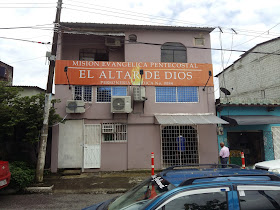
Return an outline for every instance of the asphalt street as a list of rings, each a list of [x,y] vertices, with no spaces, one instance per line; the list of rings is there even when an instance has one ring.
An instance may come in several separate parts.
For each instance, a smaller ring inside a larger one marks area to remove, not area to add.
[[[45,209],[54,210],[58,209],[61,210],[65,209],[70,210],[75,210],[82,209],[95,203],[98,203],[122,194],[23,194],[21,195],[0,195],[0,209],[3,210],[34,210]]]

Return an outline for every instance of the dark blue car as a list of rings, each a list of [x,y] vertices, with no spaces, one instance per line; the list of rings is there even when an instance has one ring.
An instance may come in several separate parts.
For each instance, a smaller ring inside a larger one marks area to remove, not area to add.
[[[193,165],[191,166],[175,166],[167,169],[156,175],[151,177],[116,199],[109,200],[86,208],[88,210],[99,210],[103,209],[116,210],[134,210],[138,209],[157,210],[175,210],[179,209],[200,210],[217,209],[221,210],[226,209],[262,209],[280,209],[280,177],[276,174],[262,170],[248,169],[242,169],[233,165],[223,168],[219,165]]]

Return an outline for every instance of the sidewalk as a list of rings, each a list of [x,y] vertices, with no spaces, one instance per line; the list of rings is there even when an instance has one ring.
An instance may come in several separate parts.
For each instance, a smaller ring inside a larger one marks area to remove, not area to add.
[[[151,176],[151,171],[123,171],[121,172],[100,172],[76,174],[71,173],[57,174],[51,174],[44,176],[44,180],[43,183],[35,184],[25,189],[26,193],[81,193],[79,194],[86,193],[100,194],[109,193],[121,193],[125,192],[133,187],[147,178]]]

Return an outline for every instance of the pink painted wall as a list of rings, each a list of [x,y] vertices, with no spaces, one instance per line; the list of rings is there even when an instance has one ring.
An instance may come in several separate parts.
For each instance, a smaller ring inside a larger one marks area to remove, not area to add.
[[[123,122],[128,124],[128,141],[123,143],[113,143],[103,142],[101,146],[101,171],[150,168],[150,156],[151,152],[155,152],[155,166],[157,169],[161,168],[161,145],[160,126],[154,124],[155,120],[154,115],[158,113],[215,113],[214,92],[213,87],[206,87],[204,92],[199,86],[199,103],[155,103],[155,87],[151,86],[146,86],[146,97],[149,99],[143,103],[137,103],[133,102],[133,112],[129,114],[112,114],[110,111],[110,103],[96,103],[96,87],[93,88],[93,103],[86,103],[86,112],[83,114],[68,114],[66,119],[84,119],[86,124],[108,122]],[[208,33],[202,32],[148,31],[130,31],[124,32],[127,40],[129,34],[136,34],[139,42],[157,43],[162,44],[168,42],[179,42],[187,46],[194,46],[194,37],[204,37],[206,45],[203,47],[210,47],[210,37]],[[109,61],[124,61],[161,62],[161,55],[160,46],[136,44],[124,44],[126,46],[109,51]],[[79,50],[83,48],[91,48],[105,49],[104,41],[103,37],[75,35],[64,35],[59,41],[63,43],[58,49],[58,58],[64,60],[79,60]],[[218,160],[216,125],[198,125],[200,163],[216,163]],[[55,85],[55,97],[61,99],[61,103],[56,105],[57,111],[62,117],[66,116],[65,108],[67,100],[73,100],[72,92],[67,85]],[[187,48],[187,63],[211,63],[211,54],[210,50],[202,50]],[[57,166],[57,146],[59,129],[53,129],[52,168],[53,172]],[[98,44],[99,41],[104,44]],[[131,88],[130,93],[133,93]]]

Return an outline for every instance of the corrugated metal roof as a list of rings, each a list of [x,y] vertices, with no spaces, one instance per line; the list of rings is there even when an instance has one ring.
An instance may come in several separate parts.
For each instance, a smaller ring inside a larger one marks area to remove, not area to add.
[[[278,98],[273,99],[271,98],[252,98],[234,97],[229,97],[225,98],[221,98],[219,99],[219,103],[223,105],[280,105],[280,99]]]
[[[122,24],[115,24],[95,23],[91,23],[71,22],[61,22],[60,25],[61,26],[67,30],[67,27],[72,28],[82,28],[91,29],[97,31],[110,31],[115,30],[113,31],[120,30],[118,31],[129,30],[158,30],[177,31],[202,31],[211,32],[216,28],[208,27],[196,27],[176,26],[171,26],[151,25],[142,25]]]
[[[229,124],[236,125],[255,125],[274,124],[280,124],[280,116],[268,115],[231,115],[229,116],[221,116],[222,119],[226,120],[231,123]]]
[[[212,115],[205,113],[207,114],[203,114],[183,115],[155,115],[156,121],[157,124],[168,125],[198,125],[217,124],[227,124],[229,123],[225,121],[218,117],[214,115]]]

